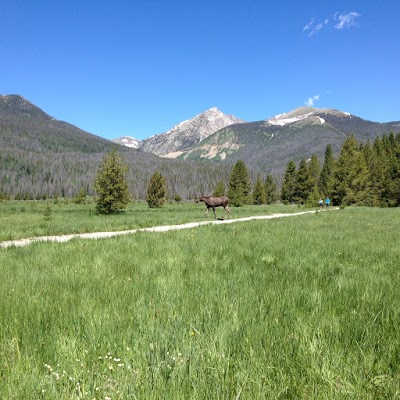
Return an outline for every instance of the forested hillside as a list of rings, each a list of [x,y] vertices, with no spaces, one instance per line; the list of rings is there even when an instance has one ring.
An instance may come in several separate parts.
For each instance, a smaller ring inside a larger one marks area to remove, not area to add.
[[[49,151],[45,153],[30,152],[25,150],[4,151],[0,150],[0,193],[9,197],[30,198],[39,198],[56,195],[60,196],[73,197],[83,188],[89,195],[94,194],[93,184],[96,173],[106,153],[56,153]],[[136,198],[144,199],[148,182],[155,171],[159,170],[166,177],[168,193],[171,198],[177,193],[184,199],[191,199],[203,192],[208,193],[214,189],[218,181],[228,182],[231,166],[227,164],[209,163],[201,163],[173,160],[166,160],[138,151],[133,150],[121,153],[128,166],[127,178],[131,194]]]
[[[168,191],[171,197],[178,193],[184,199],[190,199],[202,192],[207,193],[213,189],[219,180],[228,181],[231,165],[212,163],[199,163],[162,159],[154,155],[125,147],[86,132],[68,123],[56,120],[22,97],[15,95],[0,96],[0,194],[13,198],[40,198],[53,195],[73,197],[83,188],[88,194],[94,194],[93,185],[95,174],[106,153],[116,147],[123,155],[129,170],[127,177],[131,194],[137,198],[144,198],[147,184],[155,170],[160,170],[167,179]]]
[[[94,153],[108,151],[115,145],[109,141],[96,135],[91,134],[63,121],[59,121],[50,116],[21,96],[17,95],[11,95],[7,96],[0,96],[0,148],[2,151],[19,149],[37,153],[41,153],[49,151],[57,153],[71,152],[90,153]],[[126,149],[121,146],[121,149]]]

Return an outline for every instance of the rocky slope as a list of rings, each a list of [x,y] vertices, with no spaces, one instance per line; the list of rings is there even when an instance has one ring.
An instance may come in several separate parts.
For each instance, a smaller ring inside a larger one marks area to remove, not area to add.
[[[217,131],[230,125],[245,122],[232,115],[226,115],[217,108],[214,107],[188,120],[181,122],[165,133],[155,135],[142,141],[139,145],[139,149],[143,151],[170,158],[176,158],[185,151],[189,150],[208,137]]]

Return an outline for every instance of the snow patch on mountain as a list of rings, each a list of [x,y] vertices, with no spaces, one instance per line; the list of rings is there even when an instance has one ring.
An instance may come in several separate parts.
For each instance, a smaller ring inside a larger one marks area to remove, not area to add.
[[[137,139],[130,136],[124,136],[114,139],[112,139],[112,142],[123,145],[127,147],[138,149],[140,146],[141,141]]]
[[[286,126],[285,125],[300,121],[312,115],[313,113],[311,112],[309,113],[289,118],[285,118],[285,114],[281,114],[272,118],[266,121],[270,125]]]
[[[310,107],[301,107],[287,113],[279,114],[265,121],[267,125],[274,126],[284,126],[298,122],[306,119],[311,117],[318,119],[321,124],[323,124],[326,122],[324,118],[320,117],[321,114],[327,114],[340,116],[345,117],[350,117],[353,116],[349,113],[343,112],[333,109],[321,109]]]

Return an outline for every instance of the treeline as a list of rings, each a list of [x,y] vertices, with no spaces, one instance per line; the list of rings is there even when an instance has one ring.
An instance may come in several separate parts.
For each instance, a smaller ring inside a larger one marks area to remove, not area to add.
[[[234,166],[221,162],[194,162],[162,159],[147,153],[137,152],[121,153],[128,167],[127,180],[130,194],[133,199],[146,199],[146,191],[152,175],[158,170],[165,178],[168,199],[192,200],[201,194],[228,195],[233,206],[240,206],[244,204],[268,204],[279,201],[289,204],[304,204],[308,206],[316,206],[321,198],[330,198],[333,205],[359,205],[389,207],[400,206],[400,134],[390,134],[375,138],[374,142],[360,142],[352,135],[346,138],[337,157],[334,156],[331,145],[327,145],[323,162],[314,154],[309,160],[301,160],[298,165],[293,161],[289,162],[283,176],[279,178],[253,170],[248,170],[243,161],[239,160]],[[58,197],[72,198],[81,195],[96,195],[93,185],[97,171],[106,153],[87,154],[77,153],[35,153],[22,151],[0,152],[0,199],[40,199]]]
[[[95,195],[94,182],[97,171],[106,153],[62,153],[56,154],[51,152],[43,153],[29,152],[25,150],[18,150],[8,151],[0,149],[0,194],[1,198],[18,199],[38,199],[59,197],[72,198],[83,191],[91,196]],[[220,180],[228,183],[231,165],[223,163],[195,162],[163,159],[153,155],[137,151],[130,151],[121,153],[128,167],[127,179],[131,196],[135,199],[145,199],[148,182],[155,171],[159,171],[166,177],[169,197],[173,198],[178,194],[183,200],[192,199],[202,193],[210,193]]]
[[[331,144],[327,145],[322,166],[315,154],[308,160],[302,159],[297,167],[293,160],[289,161],[283,177],[280,192],[275,181],[271,175],[267,175],[264,181],[259,175],[252,186],[250,175],[243,161],[239,160],[233,168],[230,177],[229,184],[226,191],[223,181],[218,183],[213,194],[217,196],[228,195],[233,206],[240,206],[244,204],[269,204],[279,200],[286,204],[303,204],[307,206],[317,206],[322,199],[330,199],[331,204],[341,206],[356,205],[390,207],[400,206],[400,132],[396,136],[392,133],[375,139],[373,145],[368,141],[364,144],[358,142],[354,135],[349,136],[343,143],[337,159],[333,156]]]
[[[314,156],[307,162],[302,159],[297,168],[293,161],[289,162],[283,178],[280,196],[283,202],[313,205],[318,204],[318,198],[329,197],[334,205],[357,205],[391,207],[400,206],[400,132],[396,135],[391,134],[376,138],[372,144],[368,141],[364,144],[359,142],[352,134],[343,143],[339,156],[335,160],[330,144],[326,149],[322,169],[318,159]]]

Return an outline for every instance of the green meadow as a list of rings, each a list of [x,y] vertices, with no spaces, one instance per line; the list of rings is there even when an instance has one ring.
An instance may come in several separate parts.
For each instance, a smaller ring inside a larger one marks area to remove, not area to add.
[[[398,237],[400,209],[349,208],[287,218],[204,226],[189,230],[160,233],[139,232],[133,235],[97,240],[75,240],[65,243],[35,243],[26,247],[0,249],[0,399],[340,399],[400,399],[400,249]],[[113,230],[203,220],[204,204],[167,205],[161,210],[150,210],[143,204],[132,205],[125,213],[109,217],[99,217],[90,212],[90,205],[80,208],[75,205],[52,206],[52,220],[43,220],[44,206],[11,201],[0,205],[1,240],[38,235],[95,230]],[[232,208],[232,217],[300,210],[282,206]]]
[[[48,235],[57,235],[77,233],[115,231],[135,229],[162,225],[181,224],[189,222],[205,220],[205,203],[185,202],[178,204],[167,203],[161,208],[149,208],[146,202],[137,202],[129,205],[123,212],[109,215],[96,215],[94,203],[80,205],[70,202],[61,201],[57,204],[44,201],[0,201],[0,241],[13,240]],[[249,206],[237,208],[231,208],[230,218],[237,218],[255,215],[265,215],[275,213],[286,213],[303,211],[299,208],[280,205]],[[216,209],[218,219],[223,217],[223,208]],[[206,217],[210,220],[214,218],[211,210]]]

